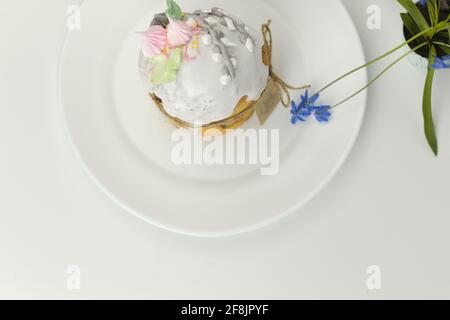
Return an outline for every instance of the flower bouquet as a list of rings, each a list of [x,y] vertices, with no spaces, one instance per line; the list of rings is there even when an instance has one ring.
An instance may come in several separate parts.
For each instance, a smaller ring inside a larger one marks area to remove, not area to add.
[[[409,55],[414,54],[424,57],[427,61],[427,72],[422,101],[425,135],[430,146],[435,155],[438,155],[438,145],[433,118],[432,105],[432,90],[434,77],[436,70],[450,69],[450,0],[421,0],[417,2],[410,0],[396,0],[407,11],[400,16],[403,22],[405,37],[405,42],[373,60],[346,73],[312,95],[307,91],[302,95],[300,103],[291,102],[291,120],[293,124],[304,122],[312,115],[320,122],[328,122],[332,114],[332,110],[342,105],[369,87],[384,74]],[[408,48],[408,51],[392,62],[362,88],[343,100],[333,105],[323,105],[317,104],[320,94],[333,85],[352,74],[389,57],[403,48]]]

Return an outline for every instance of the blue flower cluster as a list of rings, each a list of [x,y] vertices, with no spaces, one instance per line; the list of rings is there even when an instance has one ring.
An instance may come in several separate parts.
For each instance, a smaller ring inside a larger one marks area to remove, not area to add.
[[[435,63],[430,66],[434,69],[450,69],[450,55],[440,58],[438,57],[435,58]]]
[[[420,0],[419,3],[420,5],[424,7],[425,5],[426,7],[427,1],[428,0]]]
[[[309,98],[309,92],[310,91],[306,90],[304,95],[301,95],[301,101],[298,105],[292,100],[291,107],[291,114],[292,116],[291,121],[293,125],[297,124],[299,122],[306,122],[308,118],[313,114],[317,121],[323,123],[328,122],[331,116],[332,115],[330,111],[331,107],[328,105],[315,105],[319,98],[319,94],[316,94]]]

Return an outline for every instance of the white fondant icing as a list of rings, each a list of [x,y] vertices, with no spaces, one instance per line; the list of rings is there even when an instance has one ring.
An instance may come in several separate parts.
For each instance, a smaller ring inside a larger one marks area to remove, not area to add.
[[[224,43],[225,46],[230,47],[235,47],[236,45],[236,44],[226,37],[224,37],[220,40]]]
[[[214,53],[212,56],[214,62],[219,63],[221,63],[223,61],[223,57],[222,54],[218,53]]]
[[[194,29],[195,28],[196,28],[198,24],[197,23],[193,18],[188,18],[186,22],[186,24],[190,26],[190,27]]]
[[[226,23],[228,28],[230,31],[234,31],[236,30],[236,26],[235,26],[233,21],[229,18],[228,17],[224,17]]]
[[[254,43],[252,39],[250,38],[249,37],[246,41],[246,44],[245,45],[249,51],[253,53],[254,51]]]
[[[202,41],[204,45],[209,46],[212,44],[212,40],[211,35],[207,34],[204,34],[202,37]]]
[[[209,16],[205,18],[205,21],[209,23],[210,24],[216,24],[220,21],[219,20],[217,17],[213,16]]]
[[[220,79],[220,80],[222,84],[223,85],[225,86],[229,84],[231,81],[232,80],[230,76],[228,75],[222,75]]]

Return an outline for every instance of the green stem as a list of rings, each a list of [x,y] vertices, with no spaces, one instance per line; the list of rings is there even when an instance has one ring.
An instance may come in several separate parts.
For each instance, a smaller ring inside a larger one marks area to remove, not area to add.
[[[433,41],[432,43],[438,45],[448,47],[450,48],[450,44],[448,44],[441,42],[437,41]]]
[[[410,54],[418,50],[424,46],[429,44],[427,43],[422,43],[422,44],[414,48],[400,57],[390,64],[380,73],[365,86],[359,90],[355,93],[344,100],[331,107],[330,109],[333,109],[341,105],[350,100],[368,88],[383,75],[394,66],[403,59]]]
[[[365,64],[350,71],[333,81],[317,92],[319,94],[341,80],[356,72],[373,64],[385,58],[395,52],[424,35],[433,29],[433,27],[431,27],[417,34],[411,38],[407,41],[373,60]],[[446,29],[449,27],[448,23],[442,23],[438,24],[439,28],[435,31],[438,32]]]

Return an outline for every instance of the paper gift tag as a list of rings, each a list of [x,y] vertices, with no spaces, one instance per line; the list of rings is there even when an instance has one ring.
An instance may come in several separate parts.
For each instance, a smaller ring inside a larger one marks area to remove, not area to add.
[[[260,99],[255,102],[255,108],[260,124],[262,125],[264,124],[281,101],[281,93],[278,84],[273,81],[271,78],[267,86]]]

